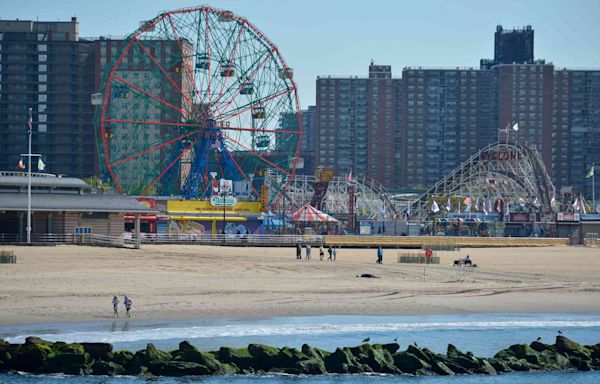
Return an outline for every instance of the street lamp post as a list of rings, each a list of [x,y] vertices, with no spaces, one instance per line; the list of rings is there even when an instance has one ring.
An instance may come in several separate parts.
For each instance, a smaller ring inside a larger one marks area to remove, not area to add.
[[[226,192],[223,188],[222,192],[222,196],[223,212],[223,225],[222,232],[225,239],[225,235],[226,211]]]
[[[27,219],[27,227],[26,231],[27,233],[27,243],[30,244],[31,242],[31,229],[32,231],[31,224],[31,162],[32,152],[31,154],[32,148],[32,108],[29,108],[28,133],[28,196]]]
[[[384,235],[385,235],[385,203],[386,193],[382,193],[381,196],[382,205],[381,206],[381,234]]]

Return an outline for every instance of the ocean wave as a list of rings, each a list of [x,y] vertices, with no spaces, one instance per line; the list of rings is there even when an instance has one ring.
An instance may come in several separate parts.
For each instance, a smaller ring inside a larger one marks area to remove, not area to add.
[[[555,330],[561,328],[587,328],[600,327],[600,321],[590,320],[529,320],[510,320],[506,321],[473,321],[451,322],[402,322],[342,324],[323,323],[319,324],[279,324],[275,325],[255,324],[218,325],[174,327],[163,327],[136,329],[125,331],[100,330],[96,331],[69,331],[54,333],[32,333],[5,338],[6,341],[13,343],[23,343],[26,336],[36,336],[46,340],[54,341],[58,340],[68,342],[107,342],[111,343],[179,339],[193,339],[227,337],[236,338],[243,337],[301,335],[338,335],[348,333],[370,333],[379,332],[384,333],[394,331],[462,330],[547,328]]]

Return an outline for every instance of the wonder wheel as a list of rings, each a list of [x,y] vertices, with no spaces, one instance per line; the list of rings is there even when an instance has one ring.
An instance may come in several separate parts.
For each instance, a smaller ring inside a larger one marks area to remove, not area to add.
[[[232,180],[234,196],[246,200],[255,200],[264,195],[263,178],[268,173],[280,174],[281,192],[268,197],[269,204],[277,200],[293,178],[299,154],[301,133],[300,107],[292,69],[287,66],[277,47],[259,30],[246,19],[227,11],[204,6],[165,12],[141,25],[139,29],[121,42],[108,41],[113,51],[105,50],[107,66],[103,76],[100,94],[96,94],[97,114],[96,122],[101,163],[119,191],[134,195],[181,195],[191,198],[205,198],[215,193],[215,185],[219,179]]]

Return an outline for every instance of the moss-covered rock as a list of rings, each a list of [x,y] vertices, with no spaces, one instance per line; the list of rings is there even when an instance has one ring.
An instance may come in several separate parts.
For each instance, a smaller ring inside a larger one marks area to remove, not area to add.
[[[200,364],[192,362],[174,361],[157,361],[149,365],[149,370],[153,375],[160,376],[166,376],[177,377],[195,375],[210,375],[211,373],[208,368]]]
[[[398,369],[402,372],[413,374],[417,374],[418,371],[431,370],[431,365],[424,361],[420,359],[411,353],[405,351],[399,352],[393,355],[394,363],[397,369]]]
[[[438,375],[442,375],[446,376],[455,375],[455,372],[450,369],[446,364],[440,361],[433,361],[431,365],[431,371],[434,373]]]
[[[417,347],[413,345],[409,345],[406,351],[407,352],[412,354],[422,360],[430,364],[434,361],[435,361],[436,355],[432,352],[427,349],[420,349]]]
[[[325,357],[324,361],[328,372],[333,373],[360,373],[358,372],[350,372],[355,370],[357,363],[355,358],[351,351],[347,348],[342,349],[338,347],[333,353],[326,357]]]
[[[173,361],[178,361],[193,362],[201,365],[205,367],[209,370],[211,375],[235,374],[238,370],[236,367],[222,363],[215,357],[215,355],[209,352],[201,352],[195,348],[182,348],[172,353]]]
[[[591,351],[579,344],[573,341],[566,337],[560,335],[556,337],[555,348],[561,353],[578,358],[583,360],[587,360],[591,358]]]
[[[127,350],[119,350],[121,351],[116,351],[108,354],[107,358],[107,362],[108,361],[116,362],[115,363],[124,367],[128,367],[130,364],[133,358],[134,354],[131,352]]]
[[[78,354],[82,355],[86,352],[82,344],[76,343],[69,343],[67,344],[55,345],[54,350],[58,353],[63,353]]]
[[[302,374],[306,374],[313,375],[323,374],[327,373],[327,369],[323,360],[319,358],[310,358],[310,359],[298,361],[296,365]]]
[[[279,361],[278,356],[280,351],[276,348],[260,344],[248,344],[248,350],[249,354],[254,357],[255,362],[254,368],[263,370],[267,371],[273,368],[286,368],[291,367],[300,359],[287,362]]]
[[[487,359],[487,360],[494,368],[497,372],[502,373],[508,372],[512,372],[512,370],[502,359],[492,358],[491,359]]]
[[[367,365],[375,372],[391,374],[399,374],[402,372],[396,367],[394,359],[391,353],[386,349],[380,348],[374,348],[367,351],[366,357],[361,358],[360,362]]]
[[[82,346],[84,351],[88,353],[93,359],[106,359],[108,355],[112,352],[113,348],[112,344],[106,343],[81,343],[80,345]]]
[[[310,358],[300,351],[295,348],[284,347],[279,350],[277,355],[274,359],[273,364],[274,367],[279,368],[297,367],[297,363],[302,360],[306,360]]]
[[[27,342],[17,348],[12,352],[10,361],[6,364],[6,368],[15,370],[35,373],[40,371],[48,357],[52,354],[51,342],[50,345],[44,342],[35,342]]]
[[[126,371],[124,367],[112,361],[96,360],[91,367],[91,375],[105,375],[110,376],[121,375],[125,374]]]
[[[400,345],[397,343],[386,343],[388,344],[383,344],[382,343],[381,348],[386,350],[392,354],[396,353],[400,348]]]
[[[537,352],[543,352],[547,350],[551,350],[555,351],[556,350],[554,346],[540,342],[541,341],[533,341],[530,345],[531,348]]]
[[[255,358],[249,353],[248,348],[238,348],[222,347],[218,352],[218,358],[220,362],[224,363],[233,364],[241,370],[247,370],[251,368],[254,370],[255,362]]]
[[[145,362],[149,363],[162,362],[170,361],[173,357],[168,352],[157,349],[152,343],[148,343],[146,348],[144,352],[144,356]]]
[[[88,353],[59,352],[54,354],[47,359],[43,367],[43,373],[62,373],[74,375],[90,374],[90,365],[91,359]]]
[[[330,355],[332,353],[331,352],[321,349],[309,346],[308,344],[303,344],[301,348],[301,352],[308,358],[318,358],[323,359]]]

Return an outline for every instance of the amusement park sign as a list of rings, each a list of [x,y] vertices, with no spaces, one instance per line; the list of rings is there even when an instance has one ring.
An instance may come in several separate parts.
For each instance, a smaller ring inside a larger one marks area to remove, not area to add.
[[[481,160],[485,161],[494,160],[522,160],[523,156],[521,152],[503,149],[502,150],[492,151],[488,151],[481,153]]]
[[[220,206],[222,207],[223,205],[228,206],[234,206],[237,204],[237,200],[235,197],[231,196],[225,196],[225,199],[221,196],[215,195],[210,198],[210,204],[213,206]]]

